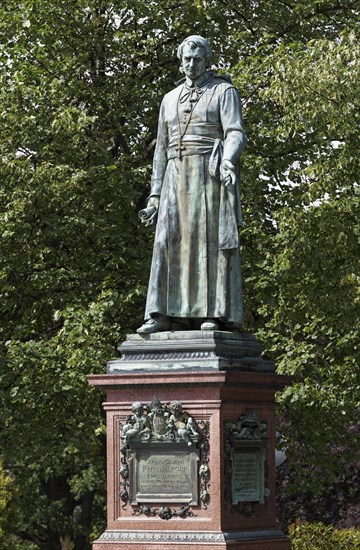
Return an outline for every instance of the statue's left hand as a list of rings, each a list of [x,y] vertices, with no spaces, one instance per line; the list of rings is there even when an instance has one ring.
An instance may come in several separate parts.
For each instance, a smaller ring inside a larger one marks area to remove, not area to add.
[[[223,160],[221,163],[220,168],[220,182],[226,186],[231,185],[235,186],[236,178],[235,167],[231,162],[227,160]]]

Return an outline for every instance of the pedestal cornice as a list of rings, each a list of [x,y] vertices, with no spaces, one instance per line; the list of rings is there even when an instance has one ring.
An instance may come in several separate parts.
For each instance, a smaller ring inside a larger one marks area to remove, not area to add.
[[[201,371],[237,371],[263,373],[275,373],[275,365],[261,357],[262,347],[253,335],[222,331],[184,331],[172,332],[168,331],[142,336],[134,334],[128,335],[126,340],[119,347],[120,358],[108,362],[107,369],[108,374],[163,372],[182,371],[187,373]]]

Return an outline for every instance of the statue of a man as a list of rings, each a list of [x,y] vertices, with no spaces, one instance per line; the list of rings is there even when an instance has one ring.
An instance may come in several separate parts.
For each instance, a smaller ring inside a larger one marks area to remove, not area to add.
[[[229,328],[239,326],[242,321],[242,301],[238,228],[241,222],[241,211],[239,193],[239,157],[246,144],[246,137],[243,127],[240,96],[228,77],[207,70],[211,65],[211,50],[207,41],[199,36],[190,36],[178,47],[178,54],[185,77],[176,88],[165,95],[161,104],[156,147],[154,155],[151,192],[147,207],[158,215],[145,315],[146,322],[138,329],[138,333],[145,334],[177,328],[200,328],[204,330],[214,330],[225,326]]]

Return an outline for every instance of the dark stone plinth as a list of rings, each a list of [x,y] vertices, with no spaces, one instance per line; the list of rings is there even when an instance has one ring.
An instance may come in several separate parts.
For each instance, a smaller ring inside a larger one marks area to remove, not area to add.
[[[132,334],[127,336],[126,340],[118,349],[121,355],[119,359],[109,362],[107,367],[108,373],[137,372],[183,371],[220,370],[237,370],[251,372],[275,372],[275,366],[261,357],[262,347],[253,335],[243,334],[224,331],[184,331],[172,332],[168,331],[144,336]]]

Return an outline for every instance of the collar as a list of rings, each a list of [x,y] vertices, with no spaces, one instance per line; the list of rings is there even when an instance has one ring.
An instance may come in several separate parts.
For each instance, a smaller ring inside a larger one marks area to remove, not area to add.
[[[200,88],[204,86],[209,83],[211,79],[215,77],[231,84],[232,83],[231,78],[229,75],[221,74],[217,74],[216,72],[212,71],[207,71],[208,78],[202,83],[198,86]],[[176,87],[184,83],[187,88],[191,89],[191,87],[187,85],[186,81],[186,76],[175,82]]]
[[[185,87],[188,89],[200,88],[204,87],[212,78],[214,76],[207,71],[201,75],[201,77],[196,80],[192,81],[187,77],[185,77]]]

